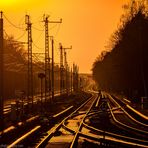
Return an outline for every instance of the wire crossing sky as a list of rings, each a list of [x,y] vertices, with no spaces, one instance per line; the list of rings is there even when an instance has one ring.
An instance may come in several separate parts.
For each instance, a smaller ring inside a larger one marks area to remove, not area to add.
[[[43,14],[49,14],[49,20],[60,20],[62,17],[62,24],[49,24],[49,35],[54,36],[55,42],[56,63],[60,62],[59,61],[59,41],[66,47],[70,47],[72,44],[72,50],[67,50],[68,56],[68,61],[71,66],[73,62],[79,64],[79,69],[81,73],[91,73],[91,68],[93,63],[101,51],[105,50],[105,47],[111,35],[115,30],[119,24],[120,18],[123,12],[122,6],[130,0],[67,0],[41,0],[43,1],[35,0],[0,0],[0,10],[4,12],[5,17],[4,28],[5,32],[9,35],[13,35],[15,39],[23,42],[27,41],[26,27],[25,22],[25,16],[26,14],[30,15],[32,24],[33,44],[33,52],[44,52],[44,31]]]

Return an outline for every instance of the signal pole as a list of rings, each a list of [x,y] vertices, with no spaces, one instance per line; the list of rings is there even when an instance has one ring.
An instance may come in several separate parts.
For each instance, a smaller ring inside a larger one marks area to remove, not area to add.
[[[3,111],[4,101],[3,103],[4,99],[3,90],[3,84],[4,82],[3,79],[4,81],[3,77],[4,73],[3,75],[4,71],[4,65],[3,54],[4,50],[3,43],[4,38],[3,37],[3,13],[1,10],[0,15],[1,15],[0,18],[0,131],[3,131],[4,127],[4,116]]]
[[[30,16],[28,15],[26,15],[25,20],[26,26],[27,24],[27,29],[26,29],[28,33],[28,79],[27,77],[28,81],[28,94],[27,92],[28,98],[28,104],[31,99],[32,103],[32,108],[33,106],[33,76],[32,61],[32,23],[30,21]]]

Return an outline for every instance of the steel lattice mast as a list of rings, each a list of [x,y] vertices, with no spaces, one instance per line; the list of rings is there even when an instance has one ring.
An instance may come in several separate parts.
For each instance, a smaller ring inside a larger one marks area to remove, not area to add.
[[[51,86],[50,71],[50,63],[49,48],[49,39],[48,26],[49,20],[48,22],[48,17],[47,15],[44,19],[45,25],[45,102],[48,96],[49,98],[49,95],[51,90]]]
[[[53,37],[51,37],[52,51],[52,87],[51,85],[52,91],[52,101],[54,98],[54,41]]]
[[[48,23],[62,23],[62,20],[58,21],[50,21],[48,20],[49,16],[45,16],[47,17],[44,17],[45,27],[45,100],[47,97],[47,95],[48,97],[51,91],[51,81],[50,66],[50,62],[49,47],[49,34]]]
[[[26,29],[28,33],[28,78],[27,76],[28,82],[28,94],[27,92],[28,97],[28,101],[30,101],[31,99],[32,103],[32,107],[33,105],[33,75],[32,60],[32,24],[31,24],[29,15],[26,15],[26,19],[25,22],[27,25],[27,29]]]
[[[69,84],[68,79],[68,68],[67,55],[66,50],[71,49],[72,49],[72,45],[71,47],[67,47],[65,48],[64,46],[63,50],[64,48],[64,59],[65,73],[65,86],[64,90],[66,87],[66,94],[70,93],[69,92],[69,86],[68,82]]]

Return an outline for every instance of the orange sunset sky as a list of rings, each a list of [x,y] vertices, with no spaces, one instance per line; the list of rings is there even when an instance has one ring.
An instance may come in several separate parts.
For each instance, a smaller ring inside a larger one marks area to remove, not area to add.
[[[60,41],[64,47],[70,47],[72,44],[72,50],[67,50],[68,56],[68,61],[70,66],[74,62],[79,65],[80,72],[85,73],[90,73],[91,71],[92,65],[96,58],[105,47],[111,35],[115,30],[119,24],[120,18],[123,13],[122,5],[131,0],[0,0],[0,10],[5,14],[4,21],[4,28],[5,32],[9,35],[13,35],[15,39],[17,39],[20,41],[27,41],[27,34],[25,30],[26,26],[25,23],[25,13],[30,15],[33,28],[32,32],[33,36],[33,52],[44,52],[44,30],[44,25],[42,21],[43,19],[43,14],[50,14],[49,20],[58,20],[62,17],[62,24],[49,24],[49,34],[55,37],[55,49],[56,63],[59,63],[59,52],[58,45]],[[13,26],[5,18],[5,17],[16,26],[23,29],[19,29]]]

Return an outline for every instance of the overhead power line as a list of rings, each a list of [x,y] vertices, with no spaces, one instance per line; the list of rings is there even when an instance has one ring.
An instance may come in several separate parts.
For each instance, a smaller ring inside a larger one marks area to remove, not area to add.
[[[16,24],[13,24],[3,13],[4,18],[6,19],[8,23],[12,25],[14,27],[21,30],[25,30],[25,29],[15,25]]]
[[[21,44],[27,44],[27,42],[21,41],[17,41],[19,40],[25,36],[26,32],[23,32],[23,34],[17,38],[16,39],[12,39],[11,42]],[[5,36],[9,38],[10,37],[6,31],[4,29]]]
[[[38,49],[45,49],[41,47],[39,47],[33,42],[32,42],[34,46]]]
[[[44,31],[44,29],[39,29],[33,26],[32,27],[32,28],[38,31]]]

